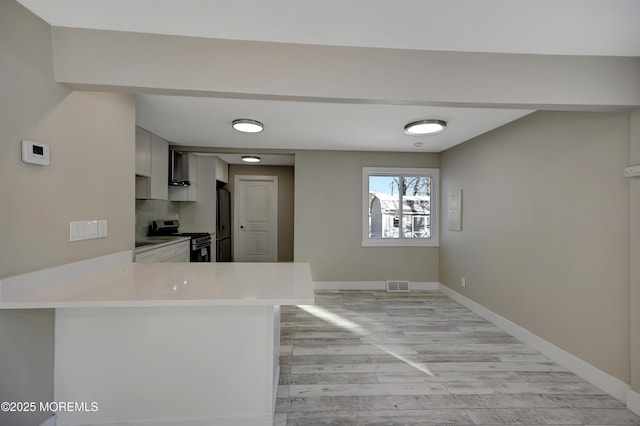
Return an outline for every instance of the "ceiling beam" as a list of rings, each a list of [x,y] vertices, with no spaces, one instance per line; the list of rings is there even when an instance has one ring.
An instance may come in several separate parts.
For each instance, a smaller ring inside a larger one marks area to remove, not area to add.
[[[640,58],[448,52],[329,46],[227,40],[53,27],[54,68],[56,80],[77,89],[120,91],[135,93],[175,94],[221,97],[310,100],[336,102],[439,105],[446,106],[481,106],[557,110],[597,110],[608,111],[640,108]]]

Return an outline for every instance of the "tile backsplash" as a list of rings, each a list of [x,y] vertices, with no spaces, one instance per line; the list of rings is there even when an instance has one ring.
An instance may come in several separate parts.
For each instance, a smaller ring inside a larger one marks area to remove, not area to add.
[[[135,204],[136,208],[136,219],[135,236],[136,240],[142,239],[148,235],[148,230],[152,220],[175,219],[179,219],[179,202],[175,202],[163,200],[144,200],[138,199]]]

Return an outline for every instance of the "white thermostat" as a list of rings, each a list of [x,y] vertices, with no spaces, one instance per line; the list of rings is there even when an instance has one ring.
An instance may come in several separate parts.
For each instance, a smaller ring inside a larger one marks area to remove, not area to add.
[[[22,160],[27,163],[42,165],[50,165],[49,153],[49,149],[48,145],[26,140],[22,140]]]

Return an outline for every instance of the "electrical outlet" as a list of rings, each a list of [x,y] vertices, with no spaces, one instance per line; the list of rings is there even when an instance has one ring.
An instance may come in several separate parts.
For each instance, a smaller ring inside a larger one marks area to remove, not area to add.
[[[462,288],[466,288],[466,279],[467,278],[463,277],[461,279],[461,286]]]

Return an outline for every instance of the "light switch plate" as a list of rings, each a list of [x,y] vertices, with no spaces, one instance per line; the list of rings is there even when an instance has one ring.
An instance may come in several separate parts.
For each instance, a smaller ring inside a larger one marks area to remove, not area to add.
[[[625,177],[633,177],[640,176],[640,165],[635,165],[637,166],[631,166],[624,169],[624,173]]]
[[[98,223],[98,238],[103,238],[107,237],[107,220],[99,220]]]
[[[84,221],[76,221],[70,222],[70,230],[69,241],[78,241],[82,240],[98,238],[98,220],[86,220]]]

